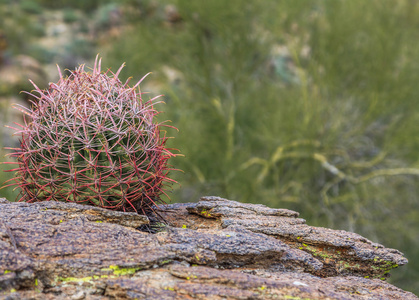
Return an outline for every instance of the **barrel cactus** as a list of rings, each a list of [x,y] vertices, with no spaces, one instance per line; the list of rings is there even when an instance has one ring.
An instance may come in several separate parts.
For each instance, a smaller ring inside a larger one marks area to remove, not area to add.
[[[65,77],[58,68],[60,78],[57,83],[50,83],[48,90],[41,90],[31,81],[36,89],[30,95],[34,98],[31,109],[16,105],[24,114],[24,125],[16,124],[21,128],[13,128],[21,137],[20,148],[7,148],[15,151],[9,155],[17,158],[18,167],[8,171],[15,171],[16,175],[7,186],[15,186],[20,187],[19,201],[33,202],[50,200],[72,202],[123,211],[132,211],[144,214],[150,214],[155,204],[164,203],[161,197],[173,181],[168,176],[171,168],[167,160],[175,155],[172,150],[165,146],[168,137],[161,127],[169,125],[156,122],[154,117],[159,113],[154,107],[159,96],[144,102],[139,86],[145,76],[133,86],[129,86],[129,80],[123,84],[118,77],[123,65],[114,73],[109,70],[101,73],[101,60],[97,58],[91,72],[85,71],[85,66],[81,65]]]

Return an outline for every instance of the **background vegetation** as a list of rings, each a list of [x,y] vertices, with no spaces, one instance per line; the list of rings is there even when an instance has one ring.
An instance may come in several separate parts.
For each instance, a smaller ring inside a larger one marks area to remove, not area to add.
[[[419,3],[415,1],[359,0],[271,1],[267,0],[157,1],[126,0],[121,1],[74,1],[12,1],[1,0],[0,34],[6,37],[7,45],[2,51],[3,69],[14,62],[15,56],[23,54],[36,59],[51,81],[56,74],[49,66],[58,63],[64,67],[72,68],[79,63],[90,63],[98,51],[103,56],[105,65],[115,69],[124,62],[128,63],[122,77],[134,76],[137,80],[147,72],[154,71],[142,88],[154,94],[164,93],[167,105],[159,107],[166,112],[160,118],[171,120],[180,130],[170,144],[186,155],[172,161],[173,166],[185,171],[172,174],[182,184],[172,192],[172,202],[195,201],[201,196],[212,194],[244,202],[260,203],[299,211],[309,224],[354,231],[386,246],[401,250],[409,259],[408,265],[392,272],[391,282],[404,289],[419,293],[419,160],[418,150],[419,92],[417,85],[419,78]],[[18,93],[9,84],[0,90],[0,101]],[[13,200],[12,191],[2,190],[0,195]],[[36,28],[31,25],[35,19],[43,25]],[[6,7],[13,10],[13,14],[6,13]]]

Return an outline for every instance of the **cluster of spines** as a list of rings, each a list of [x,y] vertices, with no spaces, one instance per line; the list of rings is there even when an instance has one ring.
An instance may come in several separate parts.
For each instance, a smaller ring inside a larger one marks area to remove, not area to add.
[[[156,203],[163,202],[160,197],[168,183],[175,182],[167,176],[171,169],[167,161],[174,156],[172,150],[165,147],[167,139],[165,133],[160,131],[161,126],[171,126],[152,122],[158,113],[153,106],[159,96],[144,102],[139,87],[145,76],[132,87],[128,85],[129,79],[124,84],[117,78],[124,65],[114,74],[110,70],[101,73],[101,61],[96,59],[92,73],[86,72],[82,64],[67,77],[63,77],[59,68],[60,79],[57,84],[51,83],[48,90],[41,90],[32,82],[38,95],[28,93],[34,98],[31,110],[19,105],[15,107],[25,114],[23,125],[17,124],[20,128],[11,127],[22,136],[20,148],[7,148],[16,151],[10,155],[16,157],[18,168],[10,170],[16,172],[16,176],[8,186],[17,186],[21,188],[20,201],[32,202],[54,200],[88,204],[116,210],[131,211],[148,214]]]

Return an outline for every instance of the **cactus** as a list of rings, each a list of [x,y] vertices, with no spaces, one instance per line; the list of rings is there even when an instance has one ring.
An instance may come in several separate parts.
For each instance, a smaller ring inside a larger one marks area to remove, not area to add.
[[[36,95],[29,93],[34,99],[31,109],[16,105],[15,107],[24,113],[24,125],[15,123],[21,128],[10,127],[22,136],[20,148],[7,148],[15,151],[9,155],[17,158],[18,167],[8,171],[15,171],[16,175],[7,186],[16,186],[21,188],[19,201],[34,202],[51,200],[72,202],[97,206],[109,209],[150,214],[157,203],[165,203],[160,197],[169,185],[175,181],[168,177],[169,170],[173,170],[168,164],[168,159],[174,156],[173,149],[164,147],[168,138],[164,131],[160,130],[162,126],[173,127],[153,121],[158,112],[152,107],[162,101],[156,101],[160,96],[143,102],[139,85],[147,75],[132,87],[128,85],[129,79],[124,84],[117,78],[124,65],[114,74],[109,70],[101,73],[101,60],[97,57],[91,73],[84,70],[85,66],[81,65],[64,78],[58,67],[60,78],[57,83],[50,83],[48,90],[41,90],[31,81],[35,88]]]

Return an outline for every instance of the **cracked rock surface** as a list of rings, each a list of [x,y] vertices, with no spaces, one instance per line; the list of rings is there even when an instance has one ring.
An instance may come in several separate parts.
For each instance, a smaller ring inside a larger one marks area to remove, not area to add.
[[[419,299],[414,295],[385,282],[390,270],[408,263],[401,252],[372,242],[354,233],[306,225],[297,212],[284,209],[274,209],[261,205],[245,204],[216,197],[202,197],[198,203],[176,204],[161,206],[158,213],[166,219],[168,225],[161,223],[150,224],[147,217],[131,213],[111,211],[95,207],[62,202],[14,203],[0,198],[0,299]],[[148,231],[152,224],[157,230]]]

